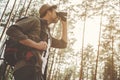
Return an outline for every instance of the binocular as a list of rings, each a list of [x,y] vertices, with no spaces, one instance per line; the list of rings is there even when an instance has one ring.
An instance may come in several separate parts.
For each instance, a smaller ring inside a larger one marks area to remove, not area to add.
[[[56,12],[57,16],[59,17],[64,21],[68,20],[67,19],[67,12]]]

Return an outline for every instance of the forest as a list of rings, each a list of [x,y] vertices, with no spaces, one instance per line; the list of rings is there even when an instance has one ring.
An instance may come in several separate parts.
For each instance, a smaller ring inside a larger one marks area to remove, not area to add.
[[[63,49],[59,49],[51,48],[49,57],[47,73],[47,80],[120,80],[120,63],[119,65],[120,57],[120,27],[120,0],[0,0],[0,64],[1,64],[3,60],[4,48],[4,43],[7,38],[6,31],[10,26],[10,25],[14,24],[16,20],[22,17],[27,16],[38,16],[39,18],[39,10],[40,6],[44,4],[48,4],[57,5],[57,10],[60,11],[67,12],[68,34],[68,43],[67,48]],[[52,36],[59,38],[61,34],[57,32],[61,30],[60,23],[58,22],[57,24],[49,25],[52,26],[57,26],[53,28],[51,28]],[[11,80],[13,79],[9,79],[7,80]],[[2,69],[1,66],[0,69]]]

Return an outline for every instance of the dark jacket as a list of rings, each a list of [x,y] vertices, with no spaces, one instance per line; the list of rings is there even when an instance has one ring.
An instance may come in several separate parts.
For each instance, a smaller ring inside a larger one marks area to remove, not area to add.
[[[8,32],[6,32],[8,36],[9,36],[16,41],[24,40],[26,39],[30,39],[36,42],[39,42],[44,39],[47,39],[47,34],[45,33],[45,29],[48,29],[49,30],[48,26],[47,21],[42,19],[40,20],[39,18],[35,17],[28,17],[24,19],[17,22],[6,31]],[[40,70],[42,62],[41,55],[41,51],[40,51],[36,49],[30,48],[30,51],[31,49],[33,53],[36,57],[37,61],[36,65],[35,63],[36,69],[37,71]],[[67,43],[62,40],[54,39],[56,38],[51,37],[52,40],[51,47],[58,48],[65,48],[67,44]],[[15,70],[16,70],[26,65],[29,65],[25,62],[27,61],[22,60],[18,62],[15,66]]]

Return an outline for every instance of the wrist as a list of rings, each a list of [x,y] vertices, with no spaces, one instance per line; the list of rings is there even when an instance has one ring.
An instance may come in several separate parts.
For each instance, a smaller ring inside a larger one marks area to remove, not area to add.
[[[38,43],[35,43],[34,46],[34,48],[39,50],[40,48],[40,47]]]

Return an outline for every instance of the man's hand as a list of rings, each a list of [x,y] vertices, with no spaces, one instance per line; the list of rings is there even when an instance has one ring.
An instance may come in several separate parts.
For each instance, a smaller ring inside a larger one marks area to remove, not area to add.
[[[37,49],[40,50],[46,50],[47,48],[47,43],[44,41],[39,41],[41,42],[37,43]]]

